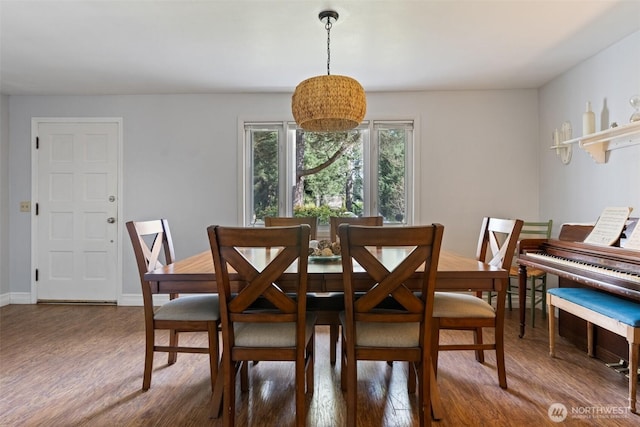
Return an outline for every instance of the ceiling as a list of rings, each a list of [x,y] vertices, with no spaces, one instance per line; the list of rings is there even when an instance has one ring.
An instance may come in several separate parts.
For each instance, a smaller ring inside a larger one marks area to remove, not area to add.
[[[74,94],[138,94],[258,92],[292,92],[298,82],[309,77],[326,73],[327,33],[317,14],[325,9],[334,9],[341,15],[331,30],[331,73],[348,75],[359,80],[367,92],[392,91],[536,88],[640,28],[640,0],[501,0],[497,1],[427,0],[337,0],[329,1],[219,0],[197,1],[181,0],[106,0],[60,1],[0,0],[0,91],[5,94],[21,95]]]

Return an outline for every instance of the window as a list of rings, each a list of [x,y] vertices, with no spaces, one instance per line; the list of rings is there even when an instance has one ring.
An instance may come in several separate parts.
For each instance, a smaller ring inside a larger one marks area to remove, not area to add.
[[[383,216],[385,224],[411,224],[413,220],[413,121],[390,122],[376,121],[364,123],[352,131],[327,133],[305,132],[292,123],[244,123],[244,173],[245,191],[243,211],[245,224],[262,224],[264,216],[319,216],[321,225],[327,224],[329,216]]]

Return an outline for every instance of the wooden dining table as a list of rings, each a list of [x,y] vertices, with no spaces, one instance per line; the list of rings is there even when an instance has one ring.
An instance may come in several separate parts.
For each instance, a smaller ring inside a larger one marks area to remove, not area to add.
[[[206,251],[153,270],[145,274],[144,278],[151,283],[153,293],[163,294],[176,293],[217,293],[217,288],[212,256],[210,251]],[[436,289],[442,291],[467,291],[471,290],[496,291],[506,284],[509,271],[473,259],[445,251],[441,251],[438,265]],[[308,267],[308,292],[342,292],[342,263],[338,260],[309,262]],[[405,256],[408,249],[401,248],[393,249],[382,248],[382,263],[390,268],[397,261]],[[267,249],[246,249],[244,252],[249,261],[257,267],[264,264],[271,254]],[[357,263],[354,267],[357,279],[360,271],[362,280],[368,279],[367,273]],[[286,290],[287,283],[285,274],[283,285]],[[361,286],[366,287],[368,283],[362,282]],[[295,284],[291,283],[292,291]],[[274,255],[276,249],[272,249]],[[233,281],[233,271],[231,277]]]
[[[205,251],[146,273],[144,277],[151,285],[153,293],[161,294],[180,293],[217,293],[217,287],[212,255],[210,251]],[[509,271],[473,259],[445,251],[441,251],[438,265],[436,287],[436,291],[498,291],[507,286]],[[317,259],[308,263],[308,293],[343,292],[342,277],[342,265],[339,259],[325,261]],[[277,252],[277,248],[265,249],[254,249],[248,248],[243,250],[248,260],[259,270]],[[381,262],[388,268],[393,268],[395,264],[405,257],[409,248],[373,249],[380,251]],[[433,366],[431,372],[431,400],[433,419],[442,419],[442,409]],[[218,417],[222,402],[222,375],[218,375],[212,399],[212,415]],[[371,281],[363,268],[354,263],[356,286],[365,290],[371,286]],[[498,299],[500,306],[498,310],[497,327],[501,328],[504,324],[504,299]],[[295,290],[295,281],[287,282],[286,272],[278,285],[286,290]],[[408,286],[418,290],[419,282],[416,277],[415,282],[407,281]],[[233,282],[234,272],[230,272],[230,277]],[[297,267],[293,265],[289,268],[293,271]]]

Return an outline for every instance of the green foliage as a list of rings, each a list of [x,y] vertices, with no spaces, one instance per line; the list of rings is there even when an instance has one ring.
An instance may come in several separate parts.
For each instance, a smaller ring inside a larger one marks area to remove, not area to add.
[[[389,222],[402,222],[406,219],[405,210],[405,155],[405,131],[402,129],[386,129],[379,132],[379,163],[378,186],[379,208],[380,214]]]
[[[302,217],[313,216],[318,217],[320,225],[329,225],[329,217],[336,216],[348,216],[347,211],[343,208],[339,208],[337,209],[331,208],[327,205],[318,206],[312,205],[306,205],[302,206],[298,206],[294,207],[294,217]]]
[[[296,165],[295,187],[293,193],[295,216],[317,216],[322,224],[327,224],[330,216],[364,215],[363,187],[363,138],[360,130],[331,133],[317,133],[298,130],[296,134]],[[406,159],[405,130],[401,128],[379,129],[378,175],[377,179],[378,213],[388,222],[402,222],[406,220],[405,169]],[[283,214],[278,211],[279,189],[278,130],[254,130],[252,134],[253,209],[256,219]]]
[[[260,219],[266,216],[276,216],[278,211],[278,131],[253,131],[253,150],[252,154],[253,172],[253,190],[254,212],[255,217]]]

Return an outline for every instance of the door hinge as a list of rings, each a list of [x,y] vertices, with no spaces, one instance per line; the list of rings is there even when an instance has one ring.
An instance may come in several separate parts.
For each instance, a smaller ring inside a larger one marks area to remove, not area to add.
[[[39,149],[39,137],[36,137],[36,149]]]
[[[37,269],[35,269],[35,281],[37,282],[39,279],[39,270]]]
[[[36,216],[39,215],[39,203],[36,203],[35,206],[35,214]]]

